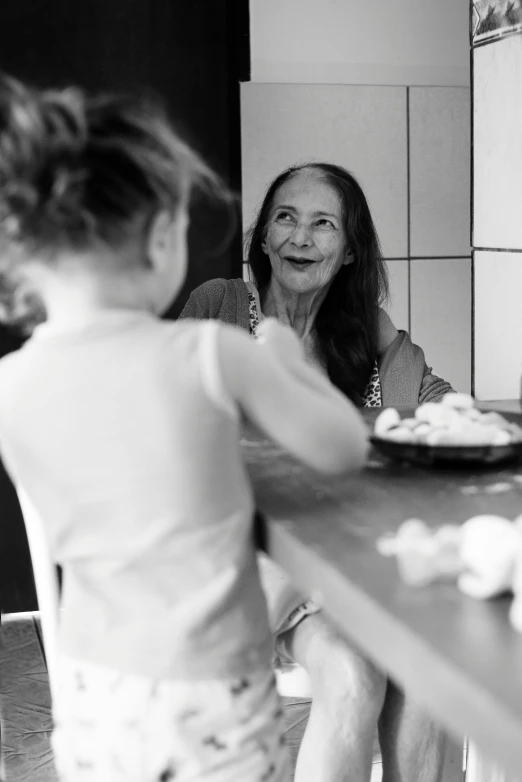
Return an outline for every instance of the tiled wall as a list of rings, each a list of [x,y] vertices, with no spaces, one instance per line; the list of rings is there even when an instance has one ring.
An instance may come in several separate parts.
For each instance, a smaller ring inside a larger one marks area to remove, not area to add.
[[[478,0],[472,9],[473,115],[473,228],[472,235],[474,270],[474,355],[476,396],[480,399],[500,399],[519,398],[522,366],[522,8],[517,5],[509,12],[510,3],[505,0]],[[489,12],[489,23],[484,21]],[[492,16],[490,7],[496,7]]]
[[[268,84],[248,82],[242,85],[242,156],[244,226],[248,227],[270,181],[287,166],[308,160],[325,160],[343,165],[358,177],[370,204],[390,273],[391,297],[388,309],[397,327],[409,330],[413,340],[424,349],[429,366],[460,390],[471,391],[471,268],[470,245],[470,90],[464,87],[421,87],[296,84]]]

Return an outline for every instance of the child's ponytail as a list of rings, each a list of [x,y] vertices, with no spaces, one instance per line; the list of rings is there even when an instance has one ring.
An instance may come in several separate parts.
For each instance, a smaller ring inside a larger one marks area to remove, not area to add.
[[[106,95],[90,97],[80,90],[42,91],[33,90],[8,77],[1,77],[0,82],[0,234],[3,239],[52,258],[53,251],[70,248],[81,249],[97,239],[115,246],[125,241],[140,224],[140,219],[160,209],[176,211],[179,206],[187,203],[193,188],[199,188],[214,198],[229,200],[230,195],[217,175],[174,131],[159,103],[146,99]]]

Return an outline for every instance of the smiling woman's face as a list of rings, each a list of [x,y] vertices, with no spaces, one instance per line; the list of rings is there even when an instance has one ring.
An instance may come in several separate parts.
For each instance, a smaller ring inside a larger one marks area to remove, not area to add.
[[[298,293],[317,291],[330,284],[342,265],[353,262],[353,258],[349,253],[343,225],[341,201],[335,189],[312,170],[304,170],[295,175],[282,185],[275,195],[266,230],[263,250],[269,257],[273,275],[282,288]]]

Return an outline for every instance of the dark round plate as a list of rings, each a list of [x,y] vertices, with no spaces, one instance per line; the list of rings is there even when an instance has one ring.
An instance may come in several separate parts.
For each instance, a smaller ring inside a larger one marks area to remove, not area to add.
[[[487,445],[483,446],[440,446],[417,443],[401,443],[372,435],[370,441],[376,450],[389,458],[424,466],[441,465],[468,466],[497,464],[501,462],[518,460],[522,458],[522,441],[500,446]]]

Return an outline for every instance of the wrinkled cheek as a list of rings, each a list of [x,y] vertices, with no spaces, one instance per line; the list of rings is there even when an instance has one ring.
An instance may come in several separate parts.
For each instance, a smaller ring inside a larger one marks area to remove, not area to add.
[[[319,267],[318,282],[320,283],[320,287],[323,287],[331,282],[334,277],[336,276],[338,269],[335,264],[329,264],[328,267]]]
[[[284,276],[285,270],[283,265],[277,255],[271,252],[268,255],[268,256],[273,273],[279,278]]]

